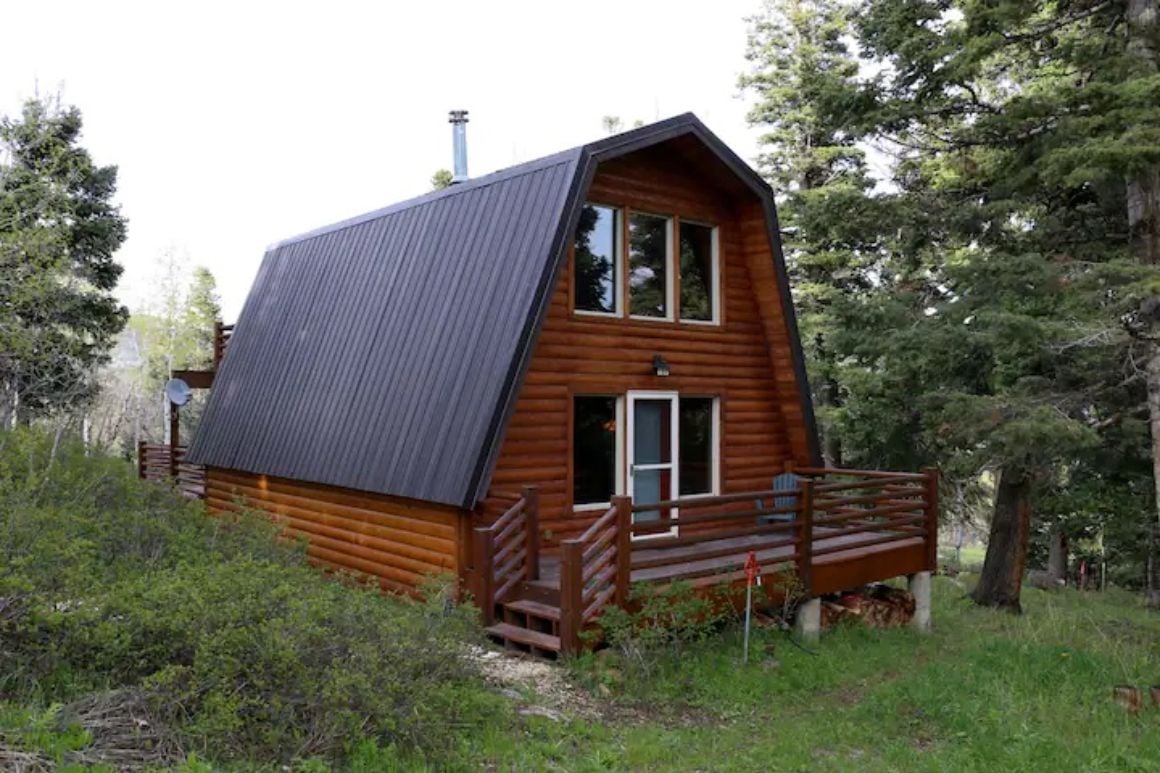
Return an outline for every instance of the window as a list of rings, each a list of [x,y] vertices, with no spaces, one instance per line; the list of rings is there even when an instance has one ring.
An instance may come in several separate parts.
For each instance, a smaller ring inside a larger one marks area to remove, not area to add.
[[[721,319],[721,300],[718,229],[712,225],[682,220],[675,216],[642,213],[588,202],[581,210],[573,245],[573,308],[579,314],[671,321],[676,318],[685,323],[718,324]]]
[[[712,494],[715,490],[717,431],[716,400],[711,397],[680,397],[678,413],[679,453],[679,492],[681,496]]]
[[[576,396],[573,402],[573,505],[608,503],[617,490],[617,398],[609,396]]]
[[[716,229],[710,226],[685,221],[681,221],[679,226],[680,316],[682,321],[712,322],[716,320],[717,292],[717,264]]]
[[[629,312],[631,316],[665,319],[671,318],[669,297],[671,293],[670,259],[671,219],[661,216],[632,213],[629,217]]]
[[[620,215],[616,209],[587,203],[582,209],[574,240],[575,272],[575,308],[579,311],[606,314],[619,314],[619,308],[617,287],[619,270]]]

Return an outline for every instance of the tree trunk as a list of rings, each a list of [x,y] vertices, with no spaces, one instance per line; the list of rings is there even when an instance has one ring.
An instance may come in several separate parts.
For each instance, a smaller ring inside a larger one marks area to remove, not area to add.
[[[1152,444],[1153,475],[1156,495],[1149,533],[1146,567],[1146,595],[1149,605],[1160,606],[1160,343],[1156,339],[1156,326],[1153,320],[1146,373],[1146,383]],[[1151,167],[1127,182],[1127,209],[1129,230],[1136,259],[1143,265],[1160,265],[1160,167]],[[1129,0],[1126,16],[1129,34],[1128,51],[1139,75],[1155,74],[1160,67],[1153,42],[1160,27],[1160,7],[1155,0]],[[1156,298],[1144,300],[1144,305],[1156,306]]]
[[[1160,607],[1160,342],[1153,340],[1147,342],[1148,354],[1145,370],[1145,382],[1151,440],[1151,451],[1154,485],[1154,504],[1147,530],[1148,536],[1148,550],[1145,565],[1145,587],[1146,601],[1149,606]]]
[[[1068,541],[1066,536],[1060,528],[1056,527],[1051,530],[1049,537],[1049,549],[1047,567],[1047,571],[1051,580],[1055,581],[1067,579],[1068,558]]]
[[[971,595],[976,604],[1001,608],[1021,614],[1020,594],[1026,559],[1030,531],[1031,509],[1030,497],[1031,483],[1029,476],[1023,471],[1015,468],[1004,468],[1000,473],[986,555],[979,581]]]

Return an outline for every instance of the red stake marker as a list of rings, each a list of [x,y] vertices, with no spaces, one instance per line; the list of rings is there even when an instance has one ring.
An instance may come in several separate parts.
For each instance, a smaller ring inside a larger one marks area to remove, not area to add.
[[[748,654],[752,604],[752,590],[755,582],[760,583],[760,569],[755,552],[749,551],[744,567],[747,581],[747,591],[745,621],[743,652],[743,662],[748,663]]]

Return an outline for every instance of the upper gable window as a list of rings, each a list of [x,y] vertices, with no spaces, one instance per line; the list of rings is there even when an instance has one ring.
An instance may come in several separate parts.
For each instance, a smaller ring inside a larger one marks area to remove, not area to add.
[[[575,270],[575,309],[584,312],[615,315],[619,313],[618,279],[620,272],[620,212],[613,208],[588,203],[582,208],[574,242]]]
[[[679,225],[680,317],[682,321],[713,322],[717,320],[718,290],[718,268],[717,229],[711,226],[682,220]]]
[[[717,325],[721,323],[721,272],[717,226],[683,219],[675,214],[648,213],[588,202],[581,210],[573,244],[572,303],[576,314],[593,315],[651,321]]]
[[[672,222],[671,218],[634,212],[629,215],[629,312],[631,316],[665,319],[672,319],[671,297],[672,293]]]

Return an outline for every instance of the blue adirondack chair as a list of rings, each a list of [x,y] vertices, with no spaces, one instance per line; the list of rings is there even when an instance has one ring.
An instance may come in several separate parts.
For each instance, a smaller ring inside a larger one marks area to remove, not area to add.
[[[792,491],[800,487],[802,477],[792,472],[785,472],[773,477],[773,491]],[[788,522],[794,520],[794,513],[788,512],[769,515],[758,516],[757,520],[758,524],[763,524],[777,522]],[[774,496],[772,507],[777,508],[794,506],[797,497],[791,496]],[[771,506],[765,504],[759,498],[756,502],[757,509],[763,509]]]

